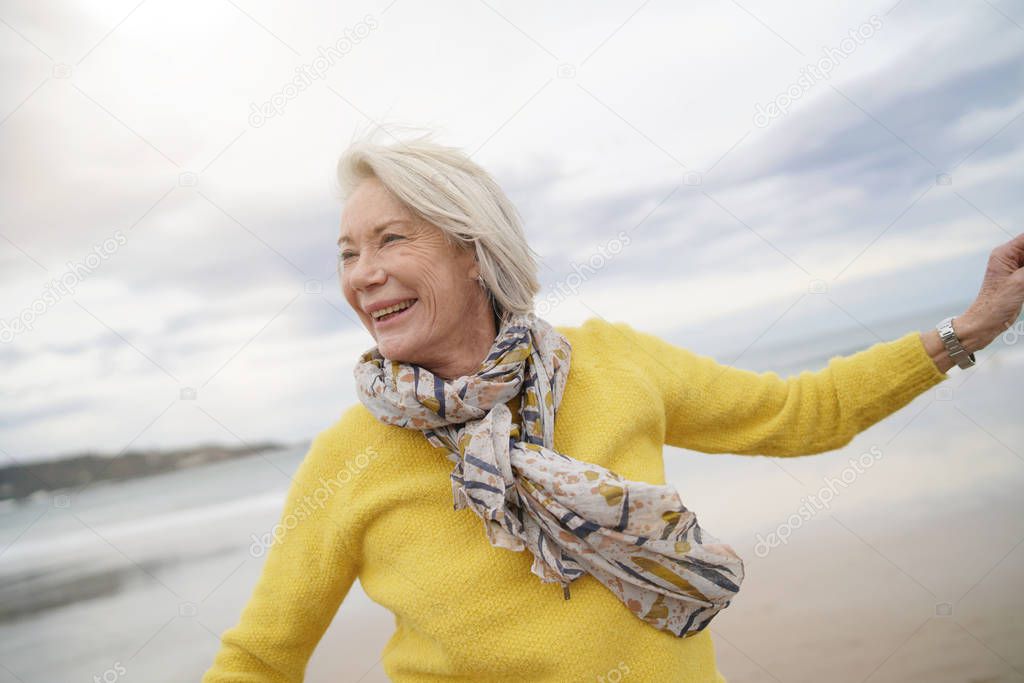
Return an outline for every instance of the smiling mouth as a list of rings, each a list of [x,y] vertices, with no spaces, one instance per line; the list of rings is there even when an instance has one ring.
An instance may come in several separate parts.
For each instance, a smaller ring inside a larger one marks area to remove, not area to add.
[[[373,319],[375,326],[394,321],[406,317],[409,312],[413,309],[418,301],[418,299],[410,299],[411,303],[403,302],[401,305],[405,307],[395,311],[391,311],[380,317],[374,317],[371,313],[371,318]]]

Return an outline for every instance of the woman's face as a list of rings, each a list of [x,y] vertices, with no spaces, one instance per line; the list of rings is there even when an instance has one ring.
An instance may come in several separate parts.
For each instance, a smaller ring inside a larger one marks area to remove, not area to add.
[[[387,359],[420,365],[446,378],[472,372],[482,360],[480,348],[486,353],[496,334],[489,301],[476,279],[480,271],[473,251],[449,244],[440,229],[412,212],[374,176],[361,182],[349,198],[342,213],[339,246],[339,269],[344,296],[375,340],[379,351]],[[379,320],[370,314],[383,304],[389,305],[414,300],[410,308]]]

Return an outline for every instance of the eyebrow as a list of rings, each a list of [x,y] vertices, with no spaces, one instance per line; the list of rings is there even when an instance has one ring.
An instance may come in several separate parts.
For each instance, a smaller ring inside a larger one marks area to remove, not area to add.
[[[386,228],[392,225],[397,224],[406,223],[405,219],[390,219],[378,225],[372,229],[371,235],[376,236]],[[337,242],[339,246],[343,243],[350,243],[352,240],[346,235],[342,235]]]

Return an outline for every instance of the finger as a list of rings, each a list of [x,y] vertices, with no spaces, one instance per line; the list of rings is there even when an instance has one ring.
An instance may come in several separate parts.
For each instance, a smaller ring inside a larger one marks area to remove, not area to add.
[[[1009,241],[993,249],[992,256],[1006,263],[1017,266],[1017,268],[1024,267],[1024,233],[1021,233]]]
[[[1017,255],[1021,264],[1024,265],[1024,233],[1021,233],[1007,243],[1010,251]]]

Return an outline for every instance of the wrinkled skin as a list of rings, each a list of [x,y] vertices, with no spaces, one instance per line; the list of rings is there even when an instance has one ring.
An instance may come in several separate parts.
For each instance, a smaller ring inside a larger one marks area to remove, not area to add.
[[[474,251],[450,243],[441,230],[409,209],[376,178],[371,177],[361,182],[347,200],[341,219],[341,238],[348,237],[350,241],[339,241],[339,270],[343,295],[375,340],[381,354],[387,359],[419,365],[446,379],[472,374],[480,365],[494,341],[497,332],[489,299],[477,280],[480,270]],[[405,315],[405,319],[380,328],[366,310],[368,305],[378,302],[413,298],[419,300]],[[399,221],[374,234],[374,228],[393,219]]]

